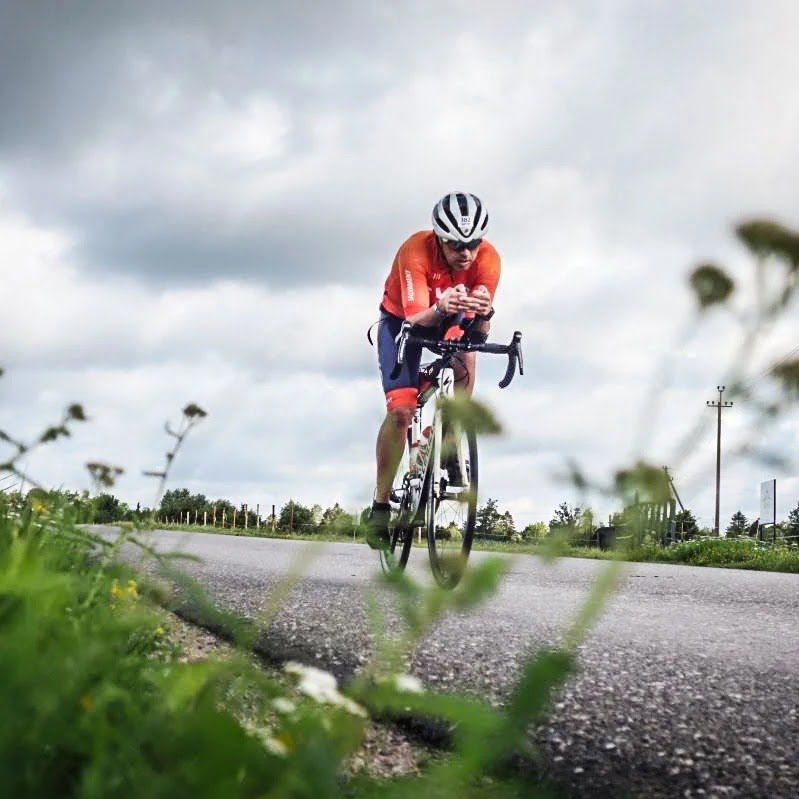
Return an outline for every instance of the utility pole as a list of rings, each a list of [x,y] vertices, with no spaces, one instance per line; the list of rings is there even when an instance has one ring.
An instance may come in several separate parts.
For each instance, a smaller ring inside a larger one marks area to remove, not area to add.
[[[707,407],[713,407],[717,408],[717,447],[716,470],[716,487],[715,510],[715,518],[714,533],[717,538],[720,534],[719,516],[720,510],[720,469],[721,447],[721,414],[722,408],[732,407],[734,403],[727,401],[723,401],[722,396],[727,387],[724,386],[716,386],[719,393],[718,402],[714,401],[706,401]]]

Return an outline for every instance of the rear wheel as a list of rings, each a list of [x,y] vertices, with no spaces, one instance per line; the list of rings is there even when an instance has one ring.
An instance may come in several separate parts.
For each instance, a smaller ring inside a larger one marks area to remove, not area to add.
[[[432,478],[426,481],[424,494],[426,530],[431,567],[436,581],[445,588],[454,588],[460,580],[470,553],[475,527],[478,481],[478,462],[476,437],[474,432],[459,432],[456,437],[461,458],[454,461],[451,452],[436,453],[441,460],[440,478],[436,486]],[[427,474],[432,474],[432,467]]]

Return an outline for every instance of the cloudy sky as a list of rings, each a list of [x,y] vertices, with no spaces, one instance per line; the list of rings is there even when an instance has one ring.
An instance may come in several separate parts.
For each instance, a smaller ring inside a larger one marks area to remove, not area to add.
[[[707,258],[724,264],[737,279],[740,310],[750,301],[752,262],[731,232],[736,221],[763,214],[799,227],[798,7],[791,1],[749,2],[423,2],[59,2],[0,0],[0,266],[2,274],[0,429],[32,439],[71,402],[81,402],[92,419],[71,438],[29,456],[22,465],[49,486],[89,487],[85,462],[98,459],[126,467],[114,493],[132,503],[152,504],[156,486],[141,471],[160,467],[168,444],[162,425],[191,400],[210,414],[185,443],[170,485],[264,507],[288,501],[360,508],[372,499],[374,437],[384,411],[374,352],[366,340],[395,250],[409,234],[429,226],[430,208],[448,190],[469,190],[482,197],[491,215],[490,237],[504,260],[493,331],[499,341],[522,329],[527,373],[504,392],[496,388],[503,364],[481,361],[477,393],[504,423],[505,435],[482,443],[482,492],[512,511],[517,522],[548,521],[557,503],[581,498],[563,477],[573,461],[601,483],[637,456],[670,465],[683,500],[706,526],[714,523],[715,413],[704,406],[724,381],[741,332],[734,315],[717,311],[698,321],[685,277]],[[760,480],[778,478],[778,516],[799,501],[796,467],[728,457],[722,479],[722,524],[738,509],[755,518]],[[748,440],[791,455],[799,428],[795,413],[767,431],[752,431],[753,413],[741,399],[724,416],[724,452]],[[757,345],[747,379],[754,389],[768,390],[765,367],[796,345],[795,309]],[[587,497],[601,515],[615,509],[611,500]],[[674,447],[691,431],[692,453],[678,455]]]

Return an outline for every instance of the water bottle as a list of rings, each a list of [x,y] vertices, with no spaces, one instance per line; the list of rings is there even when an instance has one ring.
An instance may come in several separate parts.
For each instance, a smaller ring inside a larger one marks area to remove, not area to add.
[[[421,473],[425,470],[432,443],[432,428],[428,425],[422,432],[416,454],[416,470]]]

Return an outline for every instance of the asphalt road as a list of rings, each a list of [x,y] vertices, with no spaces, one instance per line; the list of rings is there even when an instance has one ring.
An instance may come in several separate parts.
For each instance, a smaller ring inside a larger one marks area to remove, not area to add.
[[[799,575],[652,564],[631,564],[605,614],[579,648],[581,673],[559,692],[551,716],[535,737],[546,757],[546,772],[571,795],[591,797],[799,797]],[[199,555],[203,563],[191,565],[211,595],[226,607],[254,619],[276,585],[290,571],[303,573],[260,642],[279,658],[293,658],[324,667],[346,680],[368,658],[371,644],[364,603],[364,587],[374,587],[378,558],[364,545],[334,544],[315,545],[277,540],[158,531],[152,537],[159,549]],[[576,613],[602,563],[578,559],[562,559],[549,566],[533,556],[515,556],[499,592],[475,613],[445,619],[415,653],[410,669],[431,688],[466,688],[501,701],[512,686],[520,663],[533,647],[556,644]],[[412,552],[409,571],[423,580],[430,580],[426,551],[418,548]]]

